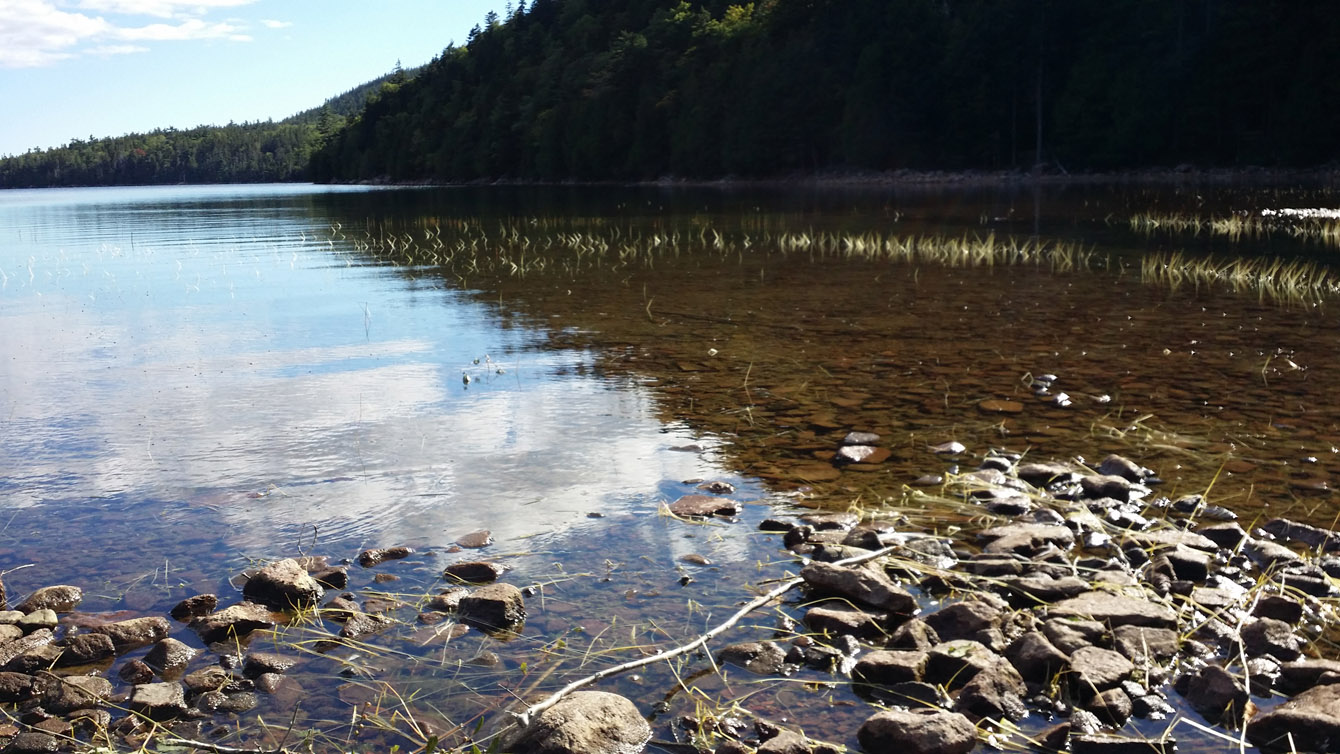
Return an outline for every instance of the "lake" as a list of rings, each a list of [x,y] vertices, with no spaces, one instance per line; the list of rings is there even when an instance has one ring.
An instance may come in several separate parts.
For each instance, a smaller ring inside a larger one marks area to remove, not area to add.
[[[278,558],[315,554],[349,560],[368,547],[412,546],[409,559],[351,573],[350,591],[414,606],[441,588],[445,565],[483,557],[509,566],[508,582],[533,588],[525,629],[509,641],[404,624],[359,650],[315,651],[321,627],[300,625],[253,643],[305,650],[288,692],[263,698],[257,713],[279,728],[219,740],[275,742],[289,723],[326,746],[359,739],[412,746],[403,716],[458,735],[512,700],[701,633],[796,564],[759,522],[816,509],[901,510],[915,528],[952,536],[979,514],[925,503],[923,477],[973,469],[988,451],[1093,463],[1118,452],[1156,471],[1162,496],[1202,493],[1248,522],[1280,515],[1331,528],[1338,514],[1331,489],[1340,460],[1340,287],[1326,265],[1337,251],[1334,189],[1182,184],[945,185],[865,188],[579,187],[364,188],[293,185],[38,190],[0,192],[0,566],[11,599],[49,583],[83,586],[85,615],[160,615],[193,593],[238,599],[237,574]],[[833,677],[808,671],[788,680],[715,675],[703,657],[606,682],[661,721],[740,697],[763,717],[824,720],[834,743],[850,745],[869,708]],[[721,481],[745,507],[736,521],[692,525],[664,515],[664,504]],[[887,455],[874,463],[834,464],[842,436],[874,431]],[[485,529],[495,542],[477,553],[454,542]],[[775,606],[753,617],[769,631],[786,610]],[[200,646],[190,629],[174,623],[173,637]],[[379,710],[352,726],[350,709]],[[1168,722],[1131,724],[1155,732]]]

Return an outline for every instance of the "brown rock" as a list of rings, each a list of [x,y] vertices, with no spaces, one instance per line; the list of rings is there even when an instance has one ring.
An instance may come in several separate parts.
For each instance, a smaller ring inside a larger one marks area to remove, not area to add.
[[[884,637],[887,632],[883,625],[889,621],[889,614],[861,610],[848,607],[842,603],[833,602],[814,606],[807,611],[804,617],[805,624],[812,631],[837,635],[846,635],[865,640],[874,640]]]
[[[172,608],[170,612],[171,617],[182,622],[188,622],[193,619],[207,615],[215,610],[218,604],[218,596],[211,594],[201,594],[184,599]]]
[[[1187,686],[1186,699],[1192,707],[1212,721],[1222,721],[1230,724],[1240,720],[1248,702],[1248,694],[1241,682],[1233,675],[1219,666],[1207,665],[1191,677]]]
[[[888,685],[921,680],[927,659],[927,653],[923,651],[878,650],[862,655],[857,661],[851,674],[854,681],[875,685]]]
[[[651,729],[634,704],[624,697],[612,693],[596,691],[580,691],[572,694],[540,714],[511,739],[505,750],[530,754],[630,754],[641,751],[651,736]]]
[[[821,592],[840,596],[893,613],[911,615],[916,609],[916,602],[910,593],[900,587],[881,571],[872,568],[839,566],[829,563],[810,563],[801,570],[800,575],[809,586]]]
[[[1118,652],[1098,647],[1083,647],[1070,654],[1070,667],[1072,684],[1081,698],[1088,699],[1102,691],[1116,686],[1134,671],[1133,663]]]
[[[1265,752],[1307,751],[1316,752],[1334,752],[1340,749],[1340,685],[1324,685],[1307,690],[1269,711],[1254,717],[1248,723],[1246,733],[1248,740]]]
[[[902,754],[967,754],[977,745],[976,728],[970,720],[962,714],[929,708],[906,709],[894,708],[877,713],[866,721],[858,731],[858,739],[863,749],[870,753],[898,752]]]
[[[283,559],[269,564],[247,580],[243,590],[244,599],[281,610],[298,610],[315,606],[325,591],[295,559]]]
[[[131,710],[152,720],[161,721],[177,717],[185,713],[188,708],[185,699],[185,689],[180,682],[142,684],[135,686],[132,692],[129,704]]]
[[[1048,611],[1049,616],[1088,618],[1111,626],[1132,625],[1165,628],[1177,628],[1176,613],[1169,607],[1145,600],[1120,596],[1105,592],[1092,591],[1054,604]]]
[[[719,651],[717,658],[718,664],[730,664],[738,666],[758,675],[782,675],[787,653],[774,642],[763,641],[732,644]]]
[[[193,621],[190,626],[206,644],[244,637],[255,630],[272,628],[277,625],[270,610],[262,605],[250,602],[242,602]]]
[[[455,540],[455,544],[463,548],[472,549],[478,549],[494,544],[494,538],[489,530],[478,530],[464,535]]]
[[[928,652],[926,666],[924,672],[924,680],[930,683],[943,685],[952,690],[966,685],[979,672],[1004,659],[979,642],[968,640],[958,640],[938,644]]]
[[[444,570],[444,576],[447,580],[468,583],[486,583],[494,581],[507,571],[501,564],[483,561],[475,561],[452,564]]]
[[[126,652],[153,644],[167,637],[171,627],[167,619],[155,616],[120,621],[90,628],[90,632],[107,635],[112,641],[118,655]]]
[[[180,641],[170,638],[165,638],[154,645],[143,659],[145,663],[152,668],[161,676],[166,679],[173,679],[181,675],[190,662],[199,654],[198,650]]]
[[[68,637],[58,643],[62,651],[56,666],[62,667],[75,666],[99,662],[112,657],[115,653],[115,646],[110,636],[97,633],[88,633]]]
[[[526,614],[522,593],[518,588],[510,584],[492,584],[478,589],[461,599],[458,609],[462,622],[485,631],[502,631],[514,629],[525,620]]]
[[[1068,666],[1068,656],[1052,644],[1041,631],[1033,631],[1024,634],[1013,641],[1004,651],[1004,655],[1026,681],[1037,683],[1046,683]]]
[[[370,568],[390,560],[396,560],[406,558],[414,552],[412,548],[401,546],[396,547],[365,550],[358,555],[358,564],[365,568]]]
[[[688,518],[703,518],[715,516],[731,517],[739,514],[743,507],[738,502],[720,497],[706,495],[690,494],[679,498],[669,505],[670,512],[676,516]]]
[[[65,585],[43,587],[37,590],[19,605],[16,609],[21,612],[28,613],[41,609],[51,609],[57,612],[67,612],[71,610],[82,601],[83,593],[80,587]]]

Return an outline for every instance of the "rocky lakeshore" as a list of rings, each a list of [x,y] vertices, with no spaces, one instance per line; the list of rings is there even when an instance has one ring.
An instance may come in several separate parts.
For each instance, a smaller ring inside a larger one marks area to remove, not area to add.
[[[350,698],[351,715],[368,730],[399,726],[420,750],[469,749],[526,752],[626,752],[643,750],[786,754],[840,752],[853,736],[865,752],[959,753],[996,747],[1081,753],[1172,752],[1180,736],[1197,735],[1236,749],[1241,740],[1264,751],[1340,751],[1340,661],[1333,649],[1340,534],[1280,517],[1240,524],[1233,513],[1197,495],[1162,496],[1156,472],[1116,455],[1096,464],[1042,463],[1004,453],[986,455],[976,469],[917,482],[971,523],[929,527],[886,509],[801,513],[767,519],[758,527],[794,560],[793,576],[757,606],[773,611],[775,626],[735,626],[708,645],[707,672],[850,687],[866,706],[858,730],[836,730],[822,719],[782,719],[751,711],[749,699],[720,698],[690,714],[666,714],[664,702],[576,686],[544,708],[545,690],[485,704],[475,724],[449,729],[415,717],[374,714],[372,701]],[[376,750],[357,737],[341,742],[269,731],[252,713],[268,696],[296,709],[307,692],[290,671],[330,656],[369,651],[393,637],[508,636],[545,609],[535,584],[509,582],[507,569],[493,560],[460,560],[445,567],[439,588],[413,599],[376,590],[414,550],[397,547],[353,552],[346,561],[307,555],[275,560],[238,576],[236,594],[194,594],[163,616],[80,613],[83,588],[57,584],[12,597],[13,609],[0,612],[0,697],[4,751],[123,750],[168,745],[184,750],[226,752]],[[729,485],[717,484],[664,507],[672,526],[728,522],[742,510]],[[879,439],[854,432],[838,451],[836,463],[865,463]],[[303,637],[271,646],[255,638],[298,627]],[[1157,736],[1139,733],[1130,720],[1163,721]],[[340,676],[358,678],[372,671],[346,658]],[[461,546],[485,547],[493,540],[476,531]]]

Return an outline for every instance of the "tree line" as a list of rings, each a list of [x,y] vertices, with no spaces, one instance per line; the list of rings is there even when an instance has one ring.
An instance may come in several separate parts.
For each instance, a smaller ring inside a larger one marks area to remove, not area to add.
[[[182,130],[170,128],[105,138],[74,139],[60,147],[29,152],[0,159],[0,187],[39,187],[197,183],[279,182],[305,180],[314,151],[383,88],[408,81],[418,70],[401,70],[398,65],[395,71],[329,99],[319,107],[301,112],[283,120],[198,127]]]
[[[1326,0],[761,0],[747,4],[717,0],[524,0],[502,17],[492,16],[461,47],[450,47],[416,79],[382,94],[314,154],[311,175],[318,180],[474,180],[478,179],[601,180],[776,175],[841,170],[1028,168],[1041,161],[1066,170],[1099,170],[1193,163],[1206,166],[1322,164],[1340,157],[1340,44],[1340,17]]]

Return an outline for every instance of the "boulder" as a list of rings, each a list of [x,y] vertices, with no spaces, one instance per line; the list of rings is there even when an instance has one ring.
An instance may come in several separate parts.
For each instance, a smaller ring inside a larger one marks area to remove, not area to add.
[[[998,629],[1003,621],[1005,611],[999,606],[977,598],[953,604],[929,614],[922,616],[922,620],[945,642],[960,639],[976,639],[984,631],[994,628]]]
[[[965,715],[931,708],[902,709],[894,708],[878,713],[866,720],[857,733],[861,748],[870,753],[898,752],[902,754],[966,754],[977,745],[976,727]]]
[[[82,601],[83,594],[82,589],[76,586],[64,585],[57,585],[40,588],[33,593],[16,608],[19,612],[28,613],[41,609],[49,609],[59,612],[67,612],[71,610]]]
[[[892,613],[909,615],[917,609],[914,597],[896,584],[881,571],[873,568],[840,566],[829,563],[810,563],[801,570],[800,575],[810,587],[820,592],[839,596]]]
[[[1069,658],[1049,641],[1041,631],[1033,631],[1024,634],[1013,641],[1004,651],[1004,655],[1026,681],[1042,684],[1049,682],[1054,676],[1068,667]]]
[[[1231,724],[1240,720],[1249,698],[1248,693],[1239,679],[1221,667],[1214,665],[1207,665],[1187,680],[1185,697],[1190,705],[1212,722],[1221,721]]]
[[[248,579],[243,589],[243,595],[246,600],[281,610],[299,610],[316,606],[325,591],[295,559],[284,559],[269,564]]]
[[[1023,699],[1027,692],[1023,678],[1009,662],[1001,659],[976,673],[960,692],[955,702],[954,710],[975,719],[999,720],[1007,718],[1013,720],[1022,719],[1028,711]]]
[[[1248,657],[1254,657],[1268,654],[1281,661],[1288,662],[1299,658],[1306,643],[1301,636],[1293,632],[1292,627],[1283,621],[1267,618],[1259,618],[1241,627],[1240,635]]]
[[[510,584],[492,584],[478,589],[461,599],[458,609],[462,622],[486,631],[502,631],[514,629],[526,619],[526,612],[522,593],[518,588]]]
[[[180,641],[170,638],[165,638],[154,645],[142,660],[164,678],[174,678],[180,676],[190,662],[199,654],[198,650]]]
[[[1053,604],[1047,613],[1054,617],[1075,617],[1086,618],[1111,626],[1132,625],[1165,628],[1177,628],[1176,614],[1171,608],[1151,601],[1122,596],[1100,591],[1093,591]]]
[[[0,645],[0,668],[8,665],[13,659],[38,647],[52,643],[54,639],[52,632],[46,629],[42,629]]]
[[[783,675],[787,652],[774,642],[763,641],[732,644],[719,651],[717,658],[718,664],[730,664],[738,666],[758,675]]]
[[[188,708],[185,697],[185,688],[181,682],[172,682],[139,684],[133,688],[129,702],[130,709],[134,712],[156,721],[162,721],[178,717],[186,713]]]
[[[217,596],[212,594],[201,594],[184,599],[171,609],[170,614],[173,619],[183,622],[188,622],[196,618],[202,617],[212,612],[217,608],[218,600]]]
[[[1029,557],[1049,544],[1066,550],[1074,544],[1074,534],[1069,528],[1060,525],[1018,523],[984,530],[978,534],[978,540],[984,542],[983,552],[994,554],[1017,553]]]
[[[387,561],[406,558],[414,552],[412,548],[401,546],[387,548],[369,549],[360,553],[357,559],[360,566],[364,568],[370,568]]]
[[[952,690],[964,686],[979,672],[1004,659],[985,646],[975,641],[967,640],[958,640],[938,644],[928,652],[926,666],[924,672],[924,680],[930,683],[943,685]]]
[[[31,675],[11,672],[0,672],[0,703],[8,703],[22,701],[34,695],[34,686],[35,680]]]
[[[850,608],[839,602],[831,602],[811,607],[804,616],[804,622],[811,631],[836,635],[846,635],[865,640],[876,640],[886,636],[887,632],[884,626],[889,620],[889,614]]]
[[[1112,726],[1119,728],[1124,725],[1130,719],[1133,709],[1132,701],[1122,688],[1110,688],[1095,695],[1087,704],[1087,709],[1097,715],[1100,720]]]
[[[1146,661],[1165,662],[1176,656],[1179,650],[1179,635],[1174,629],[1152,628],[1126,625],[1117,627],[1113,632],[1114,648],[1128,659],[1138,662]]]
[[[669,511],[676,516],[690,518],[705,518],[715,516],[723,516],[728,517],[738,515],[742,509],[742,504],[726,498],[696,494],[682,496],[669,505]]]
[[[890,685],[899,683],[921,681],[928,654],[923,651],[876,650],[863,655],[855,664],[852,674],[853,681],[876,685]]]
[[[1309,689],[1265,713],[1257,715],[1248,722],[1246,732],[1247,739],[1261,750],[1271,752],[1306,751],[1317,752],[1340,752],[1340,685],[1326,685]]]
[[[167,637],[171,627],[167,619],[155,616],[120,621],[93,627],[89,632],[106,635],[112,640],[117,654],[122,654],[126,652],[153,644]]]
[[[503,749],[518,754],[631,754],[642,751],[651,736],[651,729],[633,703],[625,697],[602,691],[579,691],[571,694],[540,714],[511,739]]]
[[[270,610],[265,606],[251,602],[242,602],[193,621],[190,626],[200,636],[201,640],[207,644],[243,637],[256,630],[272,628],[277,624]]]
[[[103,661],[115,655],[115,645],[111,637],[104,634],[94,633],[86,633],[68,637],[57,643],[63,651],[57,663],[57,667],[78,666]]]
[[[78,709],[97,706],[111,696],[113,689],[112,683],[104,678],[93,676],[70,676],[60,677],[49,674],[44,674],[38,678],[43,685],[43,707],[50,712],[62,714]]]
[[[1070,655],[1070,676],[1072,684],[1080,698],[1088,699],[1100,692],[1118,685],[1133,672],[1134,666],[1131,661],[1116,651],[1091,646],[1078,649]]]
[[[452,564],[444,569],[444,578],[453,582],[479,584],[493,582],[506,572],[506,568],[500,564],[484,561],[473,561]]]

